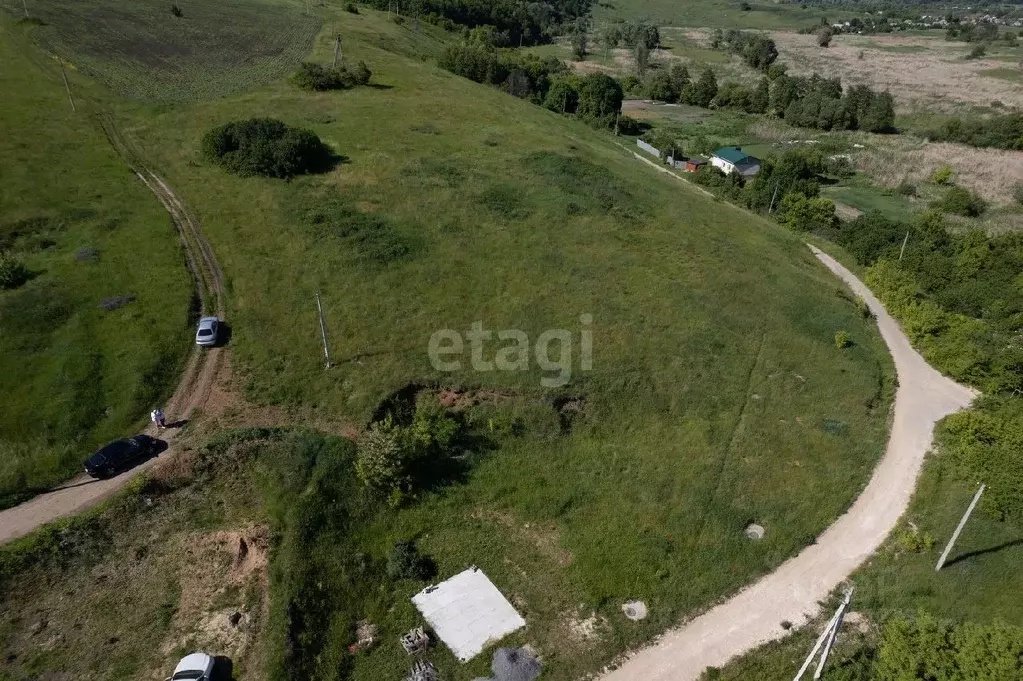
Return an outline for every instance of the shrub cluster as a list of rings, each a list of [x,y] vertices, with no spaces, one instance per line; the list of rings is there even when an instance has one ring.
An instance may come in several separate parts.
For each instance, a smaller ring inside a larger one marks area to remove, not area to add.
[[[30,273],[22,262],[9,253],[0,252],[0,290],[7,290],[17,288],[24,284],[30,277]]]
[[[344,67],[334,68],[304,61],[292,79],[295,84],[304,89],[319,91],[345,89],[367,84],[372,74],[365,63],[360,60],[353,68]]]
[[[875,212],[863,215],[839,228],[835,239],[862,264],[869,265],[867,283],[892,314],[901,320],[905,331],[932,363],[945,373],[982,388],[985,392],[1002,393],[1023,390],[1023,345],[1019,341],[1019,327],[1023,317],[1023,284],[1017,276],[1023,269],[1023,235],[1013,233],[989,237],[978,229],[949,235],[939,214],[928,213],[910,225],[892,221]],[[905,252],[898,258],[907,235]]]
[[[932,207],[945,212],[970,217],[976,217],[982,214],[987,208],[986,202],[976,193],[961,187],[951,187],[942,197],[932,203]]]
[[[597,127],[613,127],[620,109],[624,94],[619,82],[604,74],[592,74],[580,77],[568,74],[568,66],[553,56],[544,57],[507,50],[500,50],[484,43],[466,41],[461,44],[449,46],[438,61],[443,68],[474,81],[494,85],[517,97],[525,99],[559,113],[573,114]]]
[[[724,32],[718,29],[712,35],[712,46],[716,49],[723,49],[740,56],[750,67],[766,72],[774,63],[779,55],[775,42],[766,35],[748,32],[736,29],[730,29]]]
[[[1014,150],[1023,150],[1023,113],[1012,113],[984,118],[974,117],[967,119],[956,117],[951,118],[940,125],[923,128],[918,132],[934,141],[956,142],[978,147],[990,147]]]
[[[329,149],[312,131],[291,127],[276,119],[252,119],[245,121],[231,122],[208,131],[202,138],[202,154],[205,159],[216,164],[231,173],[243,176],[259,175],[268,177],[287,178],[297,175],[322,171],[331,165],[332,156]]]
[[[365,486],[387,497],[391,506],[398,506],[422,487],[426,473],[424,468],[438,466],[441,459],[448,456],[461,427],[436,401],[418,403],[412,423],[407,426],[400,425],[390,416],[374,423],[357,443],[356,473]]]

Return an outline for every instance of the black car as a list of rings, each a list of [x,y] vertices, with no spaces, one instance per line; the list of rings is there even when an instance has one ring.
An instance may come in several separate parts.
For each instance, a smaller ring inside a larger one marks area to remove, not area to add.
[[[157,451],[159,441],[147,435],[140,434],[130,438],[111,442],[95,452],[86,460],[84,465],[86,473],[95,478],[104,478],[112,476],[131,462],[148,456]]]

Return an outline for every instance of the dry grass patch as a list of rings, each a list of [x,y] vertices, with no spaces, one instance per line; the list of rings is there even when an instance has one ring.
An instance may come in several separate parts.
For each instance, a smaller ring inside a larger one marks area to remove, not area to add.
[[[1009,205],[1013,202],[1012,191],[1023,178],[1023,154],[1009,150],[984,149],[951,143],[933,143],[907,135],[884,136],[861,133],[857,135],[867,148],[852,156],[855,167],[869,176],[879,185],[895,188],[903,182],[918,184],[925,183],[936,168],[946,165],[953,167],[955,184],[977,192],[980,196],[996,205]]]
[[[868,42],[858,35],[836,35],[829,48],[822,48],[817,45],[815,36],[786,32],[777,32],[772,35],[778,47],[781,61],[789,64],[791,74],[807,75],[816,72],[828,77],[840,77],[844,83],[861,84],[891,92],[895,96],[898,114],[923,109],[951,112],[962,109],[967,105],[989,106],[994,100],[1009,106],[1023,106],[1023,88],[999,75],[991,74],[992,69],[1005,69],[1005,62],[991,58],[965,61],[963,45],[937,39],[913,36],[885,35],[872,36]]]

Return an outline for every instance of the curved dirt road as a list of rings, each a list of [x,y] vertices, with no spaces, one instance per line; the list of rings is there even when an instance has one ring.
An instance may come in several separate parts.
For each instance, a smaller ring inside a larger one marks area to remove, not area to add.
[[[818,537],[818,541],[745,590],[675,630],[669,631],[655,644],[634,654],[615,670],[601,677],[602,681],[687,681],[697,679],[707,666],[720,667],[734,657],[786,634],[780,624],[784,619],[800,626],[819,610],[818,601],[822,600],[878,548],[907,508],[925,454],[931,444],[934,424],[945,416],[970,405],[976,393],[937,373],[912,347],[899,326],[862,282],[829,256],[810,245],[815,255],[867,302],[876,317],[880,331],[894,359],[899,382],[895,400],[894,419],[885,454],[862,493],[847,512]]]
[[[199,224],[165,181],[149,169],[141,159],[141,155],[126,142],[110,115],[105,114],[100,117],[100,122],[113,147],[141,181],[153,192],[169,214],[185,249],[187,264],[193,275],[202,311],[223,317],[225,292],[223,276],[209,243],[204,238]],[[153,457],[111,479],[94,480],[83,473],[55,489],[12,508],[0,511],[0,543],[22,536],[40,526],[95,505],[121,488],[137,473],[153,465],[158,459]],[[205,349],[194,347],[186,363],[181,379],[165,409],[170,422],[188,418],[194,409],[204,404],[212,388],[223,361],[224,348]],[[173,454],[173,442],[177,429],[168,429],[159,435],[151,425],[145,432],[167,441],[170,446],[161,456],[166,457]]]

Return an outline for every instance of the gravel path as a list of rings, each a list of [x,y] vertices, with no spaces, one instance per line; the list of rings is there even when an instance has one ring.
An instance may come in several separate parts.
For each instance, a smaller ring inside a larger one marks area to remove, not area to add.
[[[100,121],[113,147],[142,182],[153,192],[169,213],[185,249],[187,263],[193,275],[197,292],[204,312],[223,316],[225,293],[222,273],[209,244],[203,236],[200,225],[165,181],[149,169],[122,136],[112,116],[104,113]],[[115,477],[104,480],[94,480],[83,473],[55,489],[12,508],[0,511],[0,543],[25,535],[41,525],[81,511],[98,503],[120,489],[137,473],[151,466],[158,460],[154,457]],[[203,405],[211,391],[224,358],[225,348],[202,349],[195,347],[189,357],[180,381],[165,408],[169,422],[186,419],[193,410]],[[168,429],[159,434],[151,425],[145,432],[168,442],[170,446],[160,457],[166,458],[174,453],[173,440],[178,430]],[[83,462],[88,453],[82,452]]]
[[[886,451],[868,484],[851,508],[824,532],[814,544],[753,585],[681,627],[665,634],[657,643],[634,654],[617,669],[604,675],[601,681],[687,681],[697,679],[707,666],[721,667],[731,659],[786,633],[780,624],[784,619],[800,626],[820,610],[818,604],[878,548],[906,510],[938,419],[968,406],[977,393],[939,374],[915,351],[897,323],[862,282],[828,255],[811,246],[813,253],[867,302],[895,362],[899,384],[895,400],[894,419]]]

